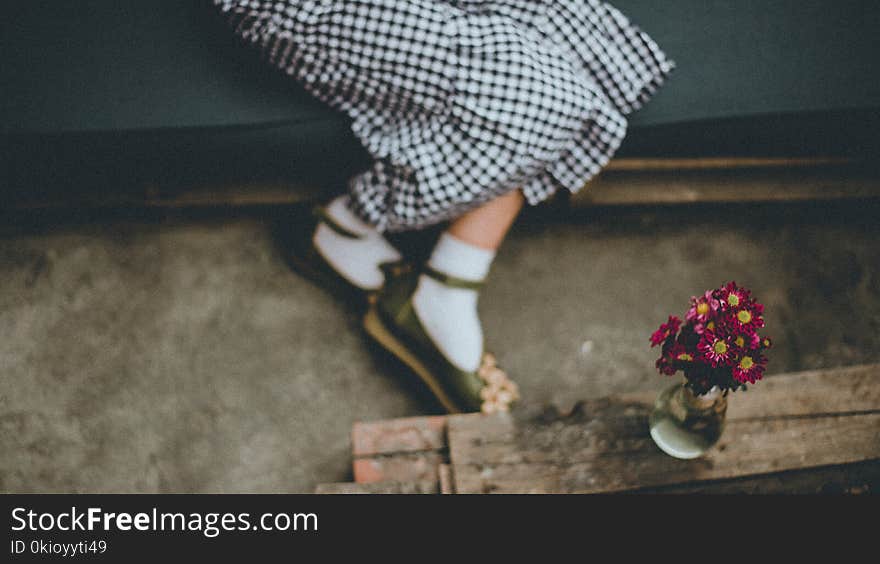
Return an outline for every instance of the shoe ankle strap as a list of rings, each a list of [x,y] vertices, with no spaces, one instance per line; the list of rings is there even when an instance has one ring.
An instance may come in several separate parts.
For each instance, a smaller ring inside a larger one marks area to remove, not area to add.
[[[339,224],[331,217],[323,206],[315,206],[312,210],[313,216],[319,221],[341,236],[352,239],[361,239],[363,236],[347,229]]]
[[[484,285],[486,281],[473,281],[455,277],[436,270],[426,264],[422,268],[422,273],[436,280],[446,286],[454,288],[473,290],[480,290]]]

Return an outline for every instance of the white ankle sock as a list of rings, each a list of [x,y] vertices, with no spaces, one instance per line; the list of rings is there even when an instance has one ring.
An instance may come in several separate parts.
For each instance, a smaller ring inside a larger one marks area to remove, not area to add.
[[[465,371],[473,371],[479,368],[483,352],[483,334],[477,311],[478,292],[474,290],[449,287],[426,275],[421,275],[413,299],[413,305],[426,331],[440,350],[453,365]],[[485,280],[496,252],[469,244],[445,233],[440,237],[428,263],[431,268],[447,275],[471,281]]]
[[[384,274],[378,266],[383,263],[400,260],[401,255],[377,230],[357,217],[347,206],[349,196],[340,196],[332,201],[326,208],[326,213],[342,227],[361,236],[356,239],[343,236],[323,223],[319,223],[313,237],[313,241],[318,251],[337,272],[354,285],[365,290],[375,290],[380,288],[384,282]]]

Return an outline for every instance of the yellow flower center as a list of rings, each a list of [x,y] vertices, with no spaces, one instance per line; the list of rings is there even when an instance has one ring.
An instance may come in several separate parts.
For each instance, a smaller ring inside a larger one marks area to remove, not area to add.
[[[696,312],[700,315],[704,315],[708,313],[709,311],[709,306],[707,303],[703,302],[703,303],[698,304],[696,308]]]
[[[682,353],[678,355],[677,359],[681,361],[686,361],[688,362],[693,361],[693,357],[690,354],[686,353]]]
[[[746,356],[741,359],[739,363],[739,367],[744,370],[749,370],[754,366],[754,362],[752,358],[748,356]]]
[[[751,313],[747,310],[740,310],[737,314],[737,319],[743,324],[747,324],[751,322],[752,318]]]
[[[727,299],[728,303],[730,306],[735,307],[739,305],[740,301],[739,297],[738,296],[734,294],[730,294]]]
[[[726,354],[728,350],[727,344],[723,341],[716,341],[714,345],[713,344],[713,349],[716,354]]]
[[[770,341],[766,339],[763,341],[763,345],[766,347],[769,347],[770,345]]]
[[[735,344],[739,347],[743,347],[745,343],[744,339],[742,336],[738,336],[735,340]]]
[[[706,327],[711,331],[715,329],[715,323],[712,321],[711,321],[707,323]]]

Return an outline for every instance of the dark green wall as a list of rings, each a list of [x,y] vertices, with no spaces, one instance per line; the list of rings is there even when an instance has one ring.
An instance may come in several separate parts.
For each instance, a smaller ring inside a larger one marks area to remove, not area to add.
[[[348,130],[346,120],[310,98],[294,82],[260,62],[255,54],[237,45],[231,32],[203,0],[20,0],[4,2],[0,37],[0,199],[32,199],[86,191],[94,197],[151,183],[168,188],[176,184],[276,180],[312,186],[341,187],[345,177],[369,161]],[[633,127],[619,154],[635,156],[879,154],[880,96],[878,57],[880,3],[875,0],[620,0],[614,3],[659,41],[679,65],[669,83],[647,107],[633,117]]]
[[[234,44],[232,36],[202,0],[30,0],[5,3],[2,25],[0,124],[5,132],[111,130],[250,125],[267,122],[336,119],[290,83]],[[669,84],[633,122],[639,126],[769,113],[786,113],[816,110],[880,107],[878,31],[880,27],[880,3],[875,0],[619,0],[614,3],[657,39],[680,66]]]

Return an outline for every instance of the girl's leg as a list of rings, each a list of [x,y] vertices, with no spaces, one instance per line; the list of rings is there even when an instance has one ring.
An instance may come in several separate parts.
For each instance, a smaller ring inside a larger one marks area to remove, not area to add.
[[[340,196],[333,200],[325,209],[327,216],[337,225],[356,237],[347,236],[332,229],[324,223],[319,223],[313,236],[313,243],[318,251],[336,272],[355,286],[363,290],[376,290],[382,287],[385,275],[379,267],[383,263],[396,261],[401,259],[400,253],[372,226],[366,223],[348,209],[348,196]]]
[[[349,210],[347,204],[348,196],[339,196],[326,207],[326,214],[337,224],[359,237],[355,238],[344,236],[323,224],[318,225],[313,238],[315,246],[324,258],[342,276],[354,285],[365,290],[375,290],[381,287],[385,276],[378,265],[399,260],[401,255],[380,233]],[[517,190],[493,200],[461,216],[453,222],[444,236],[493,254],[500,244],[523,204],[522,193]],[[486,274],[464,270],[459,277],[481,279]],[[456,272],[460,269],[453,265],[452,270]],[[450,245],[440,245],[440,250]]]
[[[521,191],[516,190],[499,197],[461,216],[452,223],[446,233],[462,241],[481,248],[496,251],[499,247],[522,207],[524,202],[524,198]]]
[[[459,279],[478,282],[486,277],[497,250],[523,205],[524,197],[517,189],[459,217],[439,239],[428,263],[432,269]],[[444,355],[452,364],[465,371],[475,371],[480,365],[483,353],[483,334],[477,310],[477,290],[450,286],[423,274],[413,297],[413,305],[425,330]]]

